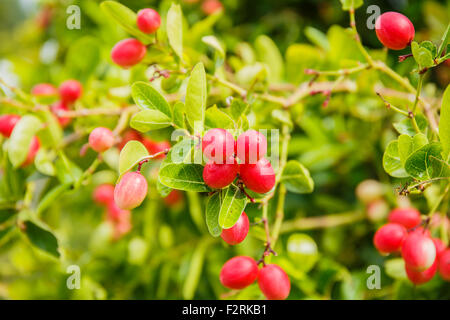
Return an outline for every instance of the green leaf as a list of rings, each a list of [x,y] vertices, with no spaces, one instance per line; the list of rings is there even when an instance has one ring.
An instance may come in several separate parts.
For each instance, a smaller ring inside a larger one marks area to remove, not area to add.
[[[393,123],[394,128],[401,134],[406,134],[410,136],[414,136],[417,133],[413,126],[411,122],[411,119],[407,118],[399,122]],[[417,124],[421,132],[423,132],[427,129],[428,125],[427,121],[424,115],[419,114],[415,116],[415,117]]]
[[[159,91],[158,91],[151,85],[147,83],[139,81],[140,82],[135,82],[132,86],[132,95],[133,99],[138,106],[143,109],[157,110],[161,112],[171,119],[172,117],[172,112],[169,104]]]
[[[149,155],[148,151],[142,143],[138,141],[133,140],[128,142],[123,148],[120,153],[119,158],[119,172],[120,176],[132,169],[135,166],[145,157]]]
[[[288,81],[298,84],[310,78],[310,75],[305,74],[304,69],[315,68],[321,67],[320,66],[323,54],[320,49],[310,45],[306,44],[291,44],[287,49],[285,54],[286,58],[286,77]]]
[[[36,117],[32,115],[24,115],[19,121],[16,125],[13,130],[10,138],[8,142],[8,155],[11,162],[15,168],[19,167],[26,160],[31,142],[36,133],[42,128],[42,124],[40,120]]]
[[[450,85],[448,85],[445,91],[442,99],[442,103],[440,112],[439,129],[439,134],[440,140],[442,144],[443,150],[443,155],[445,160],[448,161],[450,160]]]
[[[42,173],[49,176],[54,176],[55,174],[55,169],[53,163],[54,157],[55,159],[55,154],[52,152],[44,148],[40,148],[36,155],[34,162],[37,170]]]
[[[447,46],[447,52],[447,54],[449,53],[447,45],[449,45],[448,44],[450,40],[450,22],[447,26],[446,30],[443,35],[442,37],[442,41],[439,47],[438,54],[437,52],[437,57],[440,57],[441,55],[444,51]]]
[[[183,33],[182,22],[183,18],[181,8],[179,4],[172,3],[167,15],[166,24],[166,31],[169,43],[172,48],[181,60],[183,59]]]
[[[171,126],[171,119],[161,112],[157,110],[143,110],[134,115],[131,119],[130,124],[131,127],[141,132],[146,132],[151,130],[155,130]]]
[[[206,36],[202,37],[202,42],[203,42],[214,49],[219,53],[220,57],[224,59],[225,57],[225,51],[223,47],[219,41],[215,36],[211,35],[210,36]]]
[[[176,126],[180,128],[186,128],[185,119],[185,112],[186,110],[184,102],[178,101],[174,104],[173,109],[173,121]]]
[[[363,0],[340,0],[341,4],[342,4],[342,8],[344,11],[348,11],[353,8],[354,9],[356,9],[363,5]]]
[[[290,118],[289,112],[285,110],[276,109],[272,111],[272,117],[282,124],[284,124],[288,125],[288,127],[292,129],[293,128],[293,124]]]
[[[195,132],[199,132],[203,131],[203,127],[205,118],[207,97],[207,91],[206,76],[204,66],[200,61],[193,69],[187,85],[187,89],[185,101],[186,111],[187,118],[191,126],[194,128]]]
[[[428,41],[423,41],[420,43],[420,47],[427,49],[429,51],[430,51],[432,58],[435,58],[437,53],[437,51],[436,47],[432,42],[427,40]]]
[[[65,62],[68,70],[73,78],[80,79],[86,79],[95,71],[97,67],[100,62],[101,56],[101,50],[98,39],[88,36],[80,38],[72,43],[67,53]]]
[[[159,179],[162,183],[168,187],[175,189],[187,191],[204,192],[210,191],[210,188],[204,183],[202,175],[203,171],[203,166],[199,164],[171,163],[172,164],[167,164],[160,169],[159,174]]]
[[[306,27],[304,32],[306,36],[312,43],[326,51],[328,51],[330,46],[327,38],[325,34],[321,31],[313,27],[309,26],[307,27]]]
[[[222,202],[220,207],[219,218],[219,224],[221,228],[227,229],[232,227],[238,220],[244,210],[248,200],[244,193],[239,188],[234,185],[230,185],[229,187],[223,190],[224,194]]]
[[[58,157],[55,162],[55,167],[56,175],[59,181],[64,184],[69,184],[73,183],[77,181],[82,177],[83,171],[75,164],[71,161],[61,152],[60,152]]]
[[[45,195],[40,201],[38,206],[36,210],[39,215],[42,212],[54,203],[56,199],[69,189],[72,184],[70,183],[64,183],[66,184],[61,184],[55,187],[45,194]]]
[[[47,111],[42,111],[37,114],[41,121],[46,124],[38,133],[38,136],[40,140],[42,147],[54,148],[58,148],[63,138],[63,131],[57,119],[51,112]]]
[[[421,134],[417,134],[412,138],[408,135],[404,134],[400,135],[398,139],[398,147],[400,159],[402,164],[404,165],[408,157],[415,151],[421,147],[427,144],[428,144],[428,140],[426,136],[424,134],[420,133]]]
[[[383,167],[386,172],[391,176],[399,178],[408,177],[408,175],[402,165],[399,154],[398,145],[398,140],[390,142],[386,149],[383,156]]]
[[[234,126],[235,127],[233,119],[226,113],[221,110],[215,105],[214,106],[207,109],[206,111],[205,122],[205,126],[208,128],[213,128],[234,129]]]
[[[311,177],[309,172],[302,164],[295,160],[290,160],[285,166],[282,172],[281,180],[290,192],[299,193],[311,193],[314,189],[314,182]]]
[[[246,114],[249,109],[249,104],[245,102],[240,99],[236,98],[234,98],[231,103],[230,110],[231,115],[233,119],[237,121],[241,116]]]
[[[427,48],[423,47],[420,46],[417,42],[413,41],[411,44],[411,48],[413,56],[420,68],[424,68],[432,66],[434,63],[433,59],[432,54]]]
[[[30,241],[33,245],[50,254],[58,258],[59,258],[60,254],[58,250],[58,241],[54,234],[45,226],[41,223],[36,223],[28,220],[23,222],[25,228],[24,232]]]
[[[281,81],[284,75],[284,66],[283,59],[276,45],[273,40],[268,37],[264,35],[256,37],[255,45],[259,58],[259,60],[267,65],[269,69],[269,81],[275,83]]]
[[[209,241],[201,241],[194,251],[190,262],[188,274],[186,275],[186,279],[182,290],[183,298],[188,300],[193,299],[199,282],[203,266],[206,250],[210,243]]]
[[[413,177],[420,180],[426,180],[441,176],[443,166],[441,154],[442,150],[442,144],[435,142],[426,145],[417,150],[409,156],[405,163],[405,169],[408,174]]]
[[[219,215],[221,204],[221,190],[220,190],[209,197],[206,206],[206,223],[209,231],[212,236],[216,237],[220,236],[222,229],[219,224]]]
[[[166,186],[160,182],[159,177],[156,184],[157,190],[162,197],[165,197],[169,195],[169,194],[173,189]]]
[[[127,7],[118,2],[114,1],[105,1],[100,4],[101,9],[105,12],[112,18],[126,31],[130,34],[138,38],[146,43],[153,41],[154,36],[151,36],[139,30],[136,24],[137,17],[136,13]]]

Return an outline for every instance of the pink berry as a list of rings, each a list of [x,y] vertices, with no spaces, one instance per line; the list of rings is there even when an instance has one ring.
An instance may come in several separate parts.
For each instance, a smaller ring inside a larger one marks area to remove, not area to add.
[[[419,285],[427,282],[431,280],[435,274],[437,270],[438,263],[436,258],[431,267],[423,271],[416,271],[414,270],[406,264],[405,265],[405,269],[407,276],[410,281],[416,285]]]
[[[401,225],[394,223],[388,223],[379,228],[375,234],[373,241],[375,246],[380,253],[385,254],[391,253],[400,250],[403,242],[407,235],[407,231],[405,227]]]
[[[69,117],[62,117],[58,116],[58,114],[60,111],[64,112],[69,111],[69,109],[67,105],[64,102],[60,101],[51,105],[51,110],[53,114],[57,117],[58,121],[63,128],[69,125],[71,121],[71,118]]]
[[[206,184],[210,187],[214,189],[220,189],[225,187],[232,183],[236,177],[238,172],[239,167],[235,159],[232,156],[230,162],[233,161],[232,163],[217,164],[211,161],[210,161],[204,166],[203,173],[203,179]]]
[[[222,3],[218,0],[205,0],[202,4],[201,8],[203,12],[207,15],[210,15],[223,8]]]
[[[225,242],[231,245],[235,245],[241,243],[246,237],[248,233],[249,229],[249,221],[248,217],[245,212],[243,212],[238,220],[231,228],[222,230],[221,237]]]
[[[397,12],[386,12],[379,16],[375,24],[376,34],[380,42],[385,46],[390,49],[399,50],[403,49],[411,43],[414,38],[415,32],[414,27],[411,21],[405,16]]]
[[[220,280],[223,285],[228,288],[233,289],[242,289],[248,286],[254,282],[258,276],[258,268],[257,264],[255,260],[249,257],[245,256],[238,256],[232,258],[225,263],[222,268],[220,274]]]
[[[96,203],[103,205],[107,205],[112,202],[113,202],[114,198],[114,186],[110,184],[103,184],[96,187],[93,194],[93,198]]]
[[[31,93],[36,96],[44,97],[53,96],[57,95],[58,91],[52,84],[46,83],[41,83],[36,85],[32,88]]]
[[[179,191],[174,189],[164,198],[163,199],[164,203],[169,207],[175,206],[176,205],[182,201],[183,197],[182,192]]]
[[[146,180],[141,173],[137,172],[127,172],[121,179],[114,189],[114,198],[115,202],[119,208],[126,210],[130,210],[135,208],[141,204],[145,198],[147,194],[148,186]]]
[[[403,225],[405,228],[410,229],[415,227],[420,224],[421,221],[420,212],[414,208],[396,208],[389,213],[389,217],[388,218],[389,222],[396,223]]]
[[[440,256],[439,261],[439,272],[442,278],[447,281],[450,281],[450,249],[446,249]]]
[[[104,127],[97,127],[90,133],[89,138],[89,144],[92,149],[97,152],[103,152],[107,150],[114,145],[114,136],[113,132],[109,129]]]
[[[36,155],[40,147],[40,142],[38,138],[37,137],[33,137],[29,148],[28,154],[25,160],[21,166],[24,167],[28,166],[29,165],[33,162]]]
[[[137,25],[140,30],[145,33],[153,33],[160,27],[161,21],[160,14],[159,16],[158,12],[150,8],[146,8],[139,11],[137,15]]]
[[[8,115],[6,115],[0,116],[0,134],[8,138],[10,137],[13,130],[15,126],[20,119],[20,116],[12,114]]]
[[[402,256],[408,266],[411,270],[418,271],[423,271],[427,269],[432,265],[436,258],[436,248],[433,242],[430,237],[425,234],[421,232],[413,232],[408,234],[403,243],[402,248]]]
[[[113,201],[107,203],[107,218],[108,220],[116,223],[120,221],[128,219],[125,217],[130,215],[130,210],[124,210],[118,207],[116,203]]]
[[[258,193],[267,193],[274,187],[275,183],[275,174],[270,162],[266,158],[262,158],[255,164],[240,164],[239,167],[240,175],[246,187],[251,190]]]
[[[259,160],[266,154],[267,150],[267,140],[265,136],[261,133],[257,131],[253,130],[248,130],[240,135],[237,140],[236,146],[237,152],[237,156],[243,163],[250,164],[255,164]]]
[[[233,135],[227,131],[223,129],[218,128],[214,128],[207,131],[203,137],[202,142],[202,151],[205,156],[209,159],[218,164],[222,164],[227,162],[230,157],[234,155],[235,149],[235,141]]]
[[[133,38],[129,38],[120,41],[112,48],[111,55],[113,62],[120,66],[124,68],[128,68],[137,64],[143,59],[146,54],[147,49],[141,42]]]
[[[75,80],[65,80],[59,87],[59,93],[62,101],[66,103],[72,103],[74,102],[81,96],[82,92],[82,86],[79,81]]]
[[[274,264],[268,264],[261,269],[259,273],[258,280],[258,284],[261,290],[267,299],[272,300],[282,300],[286,299],[289,295],[290,291],[290,282],[289,278],[283,269],[278,266]]]

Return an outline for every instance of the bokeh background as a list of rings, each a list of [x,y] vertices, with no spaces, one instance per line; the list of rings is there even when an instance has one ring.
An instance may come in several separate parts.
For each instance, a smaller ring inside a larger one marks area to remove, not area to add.
[[[328,109],[322,109],[323,96],[312,97],[295,106],[295,127],[288,157],[299,160],[310,170],[315,183],[315,191],[308,195],[288,194],[282,236],[276,249],[279,255],[272,260],[287,270],[293,284],[289,299],[450,299],[450,285],[437,277],[421,288],[415,288],[406,280],[400,261],[394,257],[381,257],[372,245],[373,232],[382,224],[389,209],[409,201],[425,213],[430,196],[413,196],[408,199],[399,198],[395,189],[403,183],[388,176],[380,165],[384,148],[396,135],[391,123],[395,117],[385,109],[373,92],[373,84],[396,86],[373,73],[365,72],[351,79],[359,85],[356,93],[333,95]],[[220,284],[218,275],[224,262],[235,254],[259,257],[263,249],[260,226],[251,227],[251,235],[243,243],[232,248],[207,234],[202,205],[184,195],[175,205],[161,199],[152,184],[148,200],[132,214],[132,230],[117,241],[111,240],[111,230],[104,218],[104,209],[94,204],[91,196],[95,185],[115,180],[114,158],[111,154],[110,165],[102,165],[89,186],[64,194],[42,214],[42,218],[57,232],[63,252],[61,259],[57,260],[34,248],[17,232],[0,239],[0,299],[177,299],[262,298],[256,284],[240,292],[230,292]],[[115,43],[127,35],[99,9],[99,1],[59,1],[1,0],[0,5],[0,75],[5,81],[26,91],[39,82],[59,83],[70,77],[81,79],[86,89],[83,99],[92,107],[108,105],[110,96],[117,100],[119,89],[143,77],[142,67],[124,71],[112,65],[108,52]],[[339,1],[261,0],[222,0],[225,12],[216,23],[202,32],[219,36],[230,52],[228,63],[236,70],[242,62],[242,41],[254,48],[257,37],[263,33],[274,40],[286,62],[283,82],[297,84],[309,78],[303,72],[304,68],[337,69],[349,59],[359,59],[354,46],[343,30],[348,26],[348,18]],[[367,1],[356,13],[357,26],[364,44],[380,57],[386,54],[373,31],[366,28],[367,6],[377,4],[382,11],[398,10],[410,18],[416,29],[416,40],[439,40],[450,19],[450,1],[392,0],[388,1]],[[369,207],[355,196],[356,186],[365,179],[374,179],[382,183],[385,193],[380,201]],[[424,91],[431,101],[440,94],[450,80],[450,67],[442,65],[429,73]],[[180,1],[187,25],[191,26],[206,18],[201,0]],[[396,63],[397,55],[409,53],[407,49],[400,52],[389,52],[386,59],[399,72],[417,81],[411,73],[413,62]],[[133,1],[121,1],[135,11],[148,6],[166,13],[171,1]],[[67,7],[72,4],[81,7],[81,30],[66,29]],[[78,156],[83,140],[70,145],[67,154],[82,168],[86,168],[95,156],[93,152],[82,158]],[[66,268],[74,264],[81,267],[81,290],[68,290]],[[378,265],[381,269],[381,290],[367,290],[368,265]],[[289,241],[301,241],[316,243],[317,253],[289,252]],[[117,119],[93,117],[76,120],[75,126],[86,129],[100,122],[112,126]],[[331,214],[346,215],[342,225],[328,227],[329,220],[319,220]],[[252,222],[262,214],[256,205],[249,205],[246,211]],[[146,167],[146,173],[150,180],[158,163]],[[151,135],[154,140],[166,139],[167,132]],[[51,180],[42,185],[43,192],[51,187]],[[192,40],[192,47],[201,46]]]

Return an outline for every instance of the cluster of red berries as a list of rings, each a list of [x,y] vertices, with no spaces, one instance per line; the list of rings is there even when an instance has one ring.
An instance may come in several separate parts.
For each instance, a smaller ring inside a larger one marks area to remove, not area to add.
[[[145,57],[147,50],[146,46],[138,40],[134,38],[128,38],[118,42],[112,49],[111,53],[111,57],[114,63],[124,68],[128,68],[137,64]],[[138,28],[143,32],[149,34],[156,32],[160,26],[161,22],[160,15],[155,10],[148,8],[138,11],[136,23]]]
[[[132,226],[131,223],[131,211],[122,209],[117,206],[114,200],[114,186],[110,184],[102,184],[97,187],[94,191],[93,196],[94,201],[98,204],[102,206],[106,207],[106,220],[112,224],[114,231],[114,239],[118,239],[130,231]]]
[[[378,229],[374,236],[374,245],[381,254],[387,254],[396,252],[400,252],[404,260],[406,273],[410,281],[417,285],[425,283],[431,280],[438,269],[441,275],[444,280],[450,280],[450,251],[440,239],[436,238],[432,238],[429,230],[421,226],[421,221],[420,212],[413,208],[397,208],[390,212],[388,219],[389,222]]]
[[[247,188],[258,193],[267,193],[275,186],[275,174],[270,162],[264,156],[267,151],[267,141],[265,136],[259,132],[254,130],[249,130],[241,134],[235,142],[233,135],[224,129],[215,128],[207,131],[202,140],[202,150],[205,157],[210,160],[206,164],[203,171],[203,179],[208,186],[214,189],[224,188],[233,182],[238,175]],[[236,157],[240,160],[240,164],[237,162]]]
[[[69,111],[69,106],[82,96],[82,86],[80,82],[74,79],[70,79],[65,81],[57,88],[51,84],[47,83],[40,83],[33,87],[31,92],[34,96],[41,97],[53,97],[59,95],[60,100],[52,104],[50,108],[52,112],[57,117],[60,124],[63,128],[70,124],[72,118],[64,117],[59,117],[58,114],[60,112]]]
[[[270,300],[283,300],[287,298],[290,292],[290,282],[289,278],[283,269],[277,265],[273,264],[268,264],[259,269],[256,261],[250,257],[244,256],[238,256],[232,258],[225,263],[222,268],[220,274],[220,282],[226,287],[232,289],[242,289],[252,284],[256,279],[260,288],[265,297]]]
[[[380,42],[385,46],[390,49],[395,50],[399,50],[403,49],[407,46],[413,41],[415,33],[414,27],[411,21],[405,16],[397,12],[386,12],[379,16],[376,21],[375,26],[376,34]]]
[[[14,128],[20,119],[21,118],[19,115],[11,114],[8,114],[0,116],[0,134],[7,138],[10,137]],[[34,136],[31,141],[26,159],[20,166],[25,167],[32,163],[40,147],[40,142],[38,137]]]

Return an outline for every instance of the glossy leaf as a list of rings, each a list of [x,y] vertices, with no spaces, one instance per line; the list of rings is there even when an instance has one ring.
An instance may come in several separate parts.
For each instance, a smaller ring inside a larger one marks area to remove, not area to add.
[[[400,159],[402,164],[404,165],[408,157],[414,152],[421,147],[427,144],[429,142],[428,141],[427,137],[423,134],[416,134],[413,138],[408,135],[403,134],[399,136],[398,143],[398,147]]]
[[[23,222],[24,228],[25,228],[24,232],[32,244],[42,250],[54,256],[55,257],[59,258],[60,254],[58,250],[58,241],[55,235],[45,226],[41,223],[38,224],[29,220]]]
[[[136,114],[131,118],[130,125],[133,128],[141,132],[146,132],[151,130],[155,130],[171,126],[172,123],[169,117],[163,113],[157,110],[143,110]]]
[[[390,142],[386,149],[383,156],[383,167],[386,172],[390,175],[394,177],[400,178],[408,176],[401,162],[398,147],[398,140]]]
[[[411,122],[411,119],[407,118],[399,122],[393,123],[394,128],[401,134],[406,134],[412,136],[413,136],[417,133],[413,126]],[[419,129],[423,132],[427,129],[428,123],[426,119],[423,115],[420,114],[415,116],[416,121]]]
[[[166,31],[169,42],[170,45],[179,58],[183,60],[183,35],[182,20],[183,18],[181,8],[179,4],[172,3],[167,15],[166,26]]]
[[[227,188],[221,191],[223,192],[223,199],[220,207],[219,218],[219,224],[221,228],[227,229],[232,227],[238,220],[244,210],[248,200],[244,193],[237,186],[231,185]]]
[[[135,166],[145,157],[149,154],[146,148],[142,143],[138,141],[133,140],[128,142],[123,148],[120,153],[119,160],[119,174],[122,175],[133,168]]]
[[[209,197],[206,204],[206,223],[209,231],[212,236],[216,237],[220,236],[222,229],[219,224],[219,215],[221,204],[221,196],[222,194],[220,190]]]
[[[440,112],[439,129],[439,135],[441,143],[442,143],[444,159],[449,160],[450,158],[450,85],[448,85],[445,91],[442,99],[442,103]]]
[[[206,109],[207,93],[206,75],[204,67],[202,63],[198,63],[192,71],[188,82],[185,103],[186,111],[186,115],[189,122],[196,132],[202,132],[205,118]]]
[[[314,188],[314,182],[311,177],[309,172],[302,164],[295,160],[290,160],[286,165],[283,170],[281,178],[282,182],[290,192],[299,193],[311,193]]]
[[[36,117],[32,115],[26,115],[21,118],[14,128],[12,132],[11,136],[8,142],[8,155],[11,162],[15,168],[19,167],[26,159],[28,154],[32,139],[41,128],[43,123]]]
[[[405,169],[408,174],[417,179],[425,180],[441,176],[443,169],[442,156],[441,158],[442,147],[440,143],[433,142],[422,147],[417,150],[409,156],[405,163]]]
[[[150,109],[157,110],[164,114],[169,118],[172,118],[172,112],[170,106],[166,100],[161,94],[160,92],[156,90],[153,86],[147,83],[138,81],[140,82],[135,82],[132,86],[132,95],[133,99],[138,106],[142,109]]]

